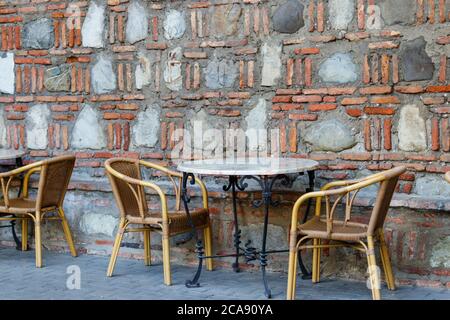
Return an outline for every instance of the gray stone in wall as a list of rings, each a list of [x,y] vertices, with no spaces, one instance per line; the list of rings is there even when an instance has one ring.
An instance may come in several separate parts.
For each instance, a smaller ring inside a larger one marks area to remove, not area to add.
[[[5,123],[4,114],[4,113],[3,109],[0,109],[0,147],[6,147],[7,143],[7,127]]]
[[[182,89],[182,80],[181,67],[182,51],[181,47],[178,47],[168,52],[168,57],[164,71],[163,77],[166,85],[170,90],[174,91],[178,91]]]
[[[135,74],[135,84],[137,89],[139,90],[143,88],[145,86],[149,85],[151,80],[151,62],[149,58],[147,57],[145,53],[139,51],[138,55],[138,59],[139,63],[136,67]]]
[[[133,44],[137,42],[145,39],[148,33],[148,20],[146,10],[139,1],[133,1],[128,7],[128,13],[126,29],[126,38],[129,43]]]
[[[117,218],[107,214],[91,213],[86,213],[82,215],[80,222],[80,227],[81,231],[88,235],[100,234],[112,237],[114,236],[114,230],[118,224],[118,220]]]
[[[401,108],[400,114],[400,118],[398,124],[398,132],[399,146],[400,150],[404,151],[413,152],[418,152],[423,151],[427,148],[426,141],[426,129],[425,120],[421,117],[419,107],[415,105],[406,105]]]
[[[287,238],[285,229],[282,226],[271,224],[268,225],[267,240],[267,247],[275,249],[287,248],[288,246]],[[262,243],[262,237],[263,223],[255,223],[253,224],[244,225],[241,227],[242,231],[242,238],[246,239],[251,240],[252,244],[257,246],[258,244]]]
[[[52,92],[65,91],[70,91],[70,70],[68,66],[58,66],[56,67],[52,67],[46,70],[44,74],[44,85],[47,90]]]
[[[75,149],[102,149],[106,147],[106,139],[104,131],[102,126],[99,120],[99,116],[97,112],[89,105],[85,105],[82,110],[79,114],[75,123],[72,131],[71,142],[71,146]]]
[[[433,78],[434,69],[434,65],[431,59],[425,51],[426,43],[423,36],[407,42],[403,42],[401,46],[400,55],[400,64],[402,75],[403,81],[408,81],[429,80]]]
[[[406,0],[384,0],[377,3],[381,10],[381,14],[386,25],[396,25],[394,24],[409,25],[416,23],[416,11],[417,13],[416,1]]]
[[[250,104],[254,106],[245,118],[247,130],[246,131],[246,135],[248,139],[248,146],[251,151],[261,151],[267,149],[267,102],[264,98],[258,97],[256,100],[250,101]]]
[[[185,20],[184,13],[176,10],[170,9],[166,14],[166,18],[165,18],[163,27],[164,29],[164,37],[169,40],[181,38],[183,36],[186,29],[186,24]]]
[[[54,32],[53,25],[51,20],[46,18],[36,20],[32,21],[25,24],[23,28],[22,43],[23,48],[39,49],[48,49],[54,46]]]
[[[272,86],[276,84],[281,75],[282,64],[281,61],[281,55],[282,47],[279,43],[274,41],[270,41],[263,44],[261,51],[262,58],[263,62],[261,86]]]
[[[27,113],[26,118],[25,124],[26,130],[26,136],[27,148],[32,149],[46,149],[48,141],[47,138],[48,123],[48,119],[50,115],[50,110],[46,104],[39,104],[31,107]]]
[[[230,36],[235,34],[239,26],[239,18],[240,20],[242,10],[240,6],[236,4],[231,5],[226,5],[216,6],[211,9],[212,10],[211,27],[210,34],[218,36],[223,35]]]
[[[308,127],[303,134],[303,139],[311,145],[313,151],[330,151],[339,152],[352,147],[357,144],[350,128],[338,120],[333,119],[314,124]]]
[[[14,59],[14,54],[12,53],[0,52],[0,92],[8,94],[14,94],[15,90],[15,79],[14,64],[15,66]]]
[[[87,47],[100,48],[104,47],[105,27],[105,5],[101,2],[91,1],[85,18],[82,27],[81,31],[82,35],[82,43],[83,47]]]
[[[420,177],[416,179],[415,184],[414,192],[419,195],[422,196],[432,197],[439,196],[447,198],[450,198],[450,185],[445,179],[444,181],[443,175],[425,175],[427,176]]]
[[[272,17],[273,27],[274,30],[281,33],[287,33],[291,34],[296,32],[304,26],[304,20],[303,16],[304,6],[297,0],[289,0],[278,7],[274,13]]]
[[[358,80],[358,72],[356,64],[353,62],[351,54],[345,53],[334,53],[331,57],[327,59],[320,65],[318,74],[323,82],[334,83],[345,83],[354,82]]]
[[[333,29],[340,30],[346,30],[351,21],[353,20],[355,11],[355,0],[330,0],[328,3],[329,20]]]
[[[157,144],[159,135],[160,123],[161,123],[159,106],[157,105],[147,106],[146,109],[140,112],[137,117],[137,120],[132,128],[133,145],[139,147],[153,147]]]
[[[436,268],[446,268],[446,269],[450,268],[450,236],[446,236],[446,237],[439,239],[437,240],[439,241],[434,242],[435,244],[432,249],[431,255],[430,262],[431,267]]]
[[[189,149],[197,151],[212,151],[221,146],[220,145],[219,137],[214,134],[215,127],[211,121],[209,116],[204,109],[200,109],[200,111],[196,112],[192,112],[189,116],[189,122],[187,127],[191,139],[184,139],[185,146]]]
[[[220,60],[215,56],[208,64],[204,71],[205,77],[205,84],[207,88],[214,89],[218,89],[228,87],[232,87],[234,83],[237,76],[237,67],[235,63],[231,60]]]
[[[92,68],[91,73],[92,85],[93,89],[96,94],[101,94],[110,92],[116,89],[116,74],[114,73],[111,58],[105,55],[100,55],[96,63]]]

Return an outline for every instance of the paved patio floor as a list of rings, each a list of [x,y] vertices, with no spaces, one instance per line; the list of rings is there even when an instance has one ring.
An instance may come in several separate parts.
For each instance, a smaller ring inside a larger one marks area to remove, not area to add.
[[[236,273],[226,270],[218,270],[211,272],[203,272],[200,281],[202,285],[198,288],[189,289],[184,286],[184,282],[194,274],[195,268],[173,265],[173,285],[169,287],[163,285],[162,264],[145,267],[142,261],[119,258],[117,263],[114,277],[108,279],[105,274],[108,262],[108,257],[88,255],[82,255],[74,259],[70,255],[44,251],[44,268],[38,269],[34,267],[34,251],[22,252],[13,249],[0,249],[0,299],[152,299],[194,299],[201,300],[216,299],[220,300],[249,299],[253,300],[264,299],[260,272],[248,272]],[[298,280],[297,299],[371,299],[370,292],[363,282],[324,279],[321,283],[313,285],[310,280]],[[443,299],[450,300],[450,290],[418,287],[401,287],[390,293],[383,284],[382,299]],[[269,273],[269,282],[275,299],[285,299],[286,274],[276,273]],[[80,289],[67,289],[67,281],[72,279],[67,267],[77,265],[81,274]]]

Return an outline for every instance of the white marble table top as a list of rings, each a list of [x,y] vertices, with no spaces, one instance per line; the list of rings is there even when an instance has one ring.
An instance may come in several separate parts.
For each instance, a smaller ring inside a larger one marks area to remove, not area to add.
[[[282,174],[297,173],[317,169],[319,163],[316,161],[308,159],[294,158],[236,158],[234,159],[231,158],[227,159],[213,159],[186,161],[179,164],[177,168],[179,171],[196,174],[223,176],[238,176],[251,175],[268,176]]]
[[[22,150],[6,149],[0,148],[0,160],[10,160],[22,157],[26,154],[26,150]]]

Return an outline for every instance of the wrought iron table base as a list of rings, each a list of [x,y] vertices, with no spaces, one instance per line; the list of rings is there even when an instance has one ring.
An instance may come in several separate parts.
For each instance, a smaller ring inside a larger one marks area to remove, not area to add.
[[[4,226],[0,226],[0,228],[5,228],[10,227],[14,241],[16,244],[16,248],[17,250],[21,250],[22,249],[22,245],[21,241],[18,237],[15,229],[15,225],[16,225],[14,220],[12,220],[9,225]],[[21,157],[15,159],[16,164],[16,168],[19,168],[23,166],[23,161]],[[23,177],[21,177],[20,182],[21,180],[18,193],[18,197],[20,197],[23,185]]]
[[[234,239],[235,253],[222,255],[205,256],[202,241],[198,235],[190,214],[188,205],[190,199],[187,193],[187,183],[189,179],[191,184],[195,183],[194,175],[191,173],[183,173],[182,186],[182,199],[184,206],[193,235],[196,241],[196,251],[199,261],[198,267],[193,279],[186,281],[186,286],[191,288],[200,286],[198,281],[200,277],[204,259],[231,257],[235,258],[232,267],[235,272],[239,272],[239,257],[245,257],[246,263],[259,259],[265,291],[266,298],[271,298],[271,291],[269,287],[266,275],[267,255],[274,253],[288,252],[290,250],[273,250],[267,251],[266,245],[269,217],[269,207],[279,205],[279,201],[272,201],[272,190],[276,181],[280,181],[284,186],[292,186],[293,181],[286,175],[280,174],[273,177],[265,176],[242,176],[239,180],[237,176],[229,176],[229,184],[223,187],[224,191],[232,190],[232,204],[234,223]],[[241,247],[241,231],[239,227],[237,213],[237,199],[236,194],[237,190],[243,191],[249,186],[244,180],[255,180],[260,186],[262,190],[262,199],[253,201],[252,206],[256,208],[260,207],[264,205],[264,218],[262,246],[260,251],[251,246],[250,240],[245,243],[244,248]],[[311,278],[311,273],[307,271],[303,263],[300,252],[298,258],[299,265],[304,279]],[[308,192],[313,191],[315,175],[313,171],[308,171],[309,185],[306,191]],[[312,203],[308,201],[306,211],[302,221],[305,223]]]

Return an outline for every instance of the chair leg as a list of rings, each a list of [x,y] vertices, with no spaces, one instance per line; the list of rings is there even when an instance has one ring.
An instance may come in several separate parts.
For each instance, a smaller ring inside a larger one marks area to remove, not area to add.
[[[289,260],[288,271],[288,275],[287,296],[287,300],[295,300],[296,290],[297,267],[297,256],[298,252],[295,249],[290,251]]]
[[[35,225],[35,247],[36,263],[36,267],[41,269],[42,265],[42,254],[41,233],[41,214],[40,212],[36,212]]]
[[[389,250],[385,241],[383,229],[379,231],[380,248],[381,258],[387,284],[389,290],[394,290],[396,289],[395,284],[395,279],[393,273],[390,259],[389,254]]]
[[[319,248],[314,248],[313,251],[313,260],[312,277],[312,281],[313,283],[317,283],[320,282],[320,261],[321,249]],[[314,245],[319,245],[321,244],[321,240],[319,239],[314,239],[313,242]]]
[[[22,251],[27,251],[28,249],[28,218],[24,217],[21,222],[22,223],[21,242],[22,245],[21,246]]]
[[[374,245],[374,241],[372,236],[367,236],[368,246],[367,255],[368,263],[370,280],[373,300],[379,300],[381,299],[380,288],[380,282],[378,268],[376,262]]]
[[[110,260],[107,271],[107,276],[110,277],[112,276],[113,272],[116,262],[123,236],[125,230],[126,222],[124,218],[121,218],[119,225],[119,227],[114,244],[111,255]]]
[[[172,283],[171,275],[170,262],[170,246],[169,235],[167,234],[163,231],[162,247],[163,251],[163,263],[164,277],[164,281],[165,285],[170,286]]]
[[[74,244],[69,225],[65,216],[65,214],[63,208],[58,208],[58,212],[60,216],[63,229],[66,239],[67,243],[68,243],[71,254],[73,257],[77,257],[77,252],[75,247]]]
[[[150,230],[147,230],[143,232],[144,236],[144,262],[146,266],[152,265],[151,264],[151,241],[150,237],[151,233]]]
[[[205,252],[206,256],[212,256],[212,242],[211,227],[209,224],[204,230],[204,234]],[[213,269],[213,259],[206,259],[206,268],[208,271],[212,271]]]

